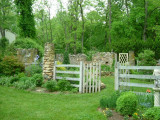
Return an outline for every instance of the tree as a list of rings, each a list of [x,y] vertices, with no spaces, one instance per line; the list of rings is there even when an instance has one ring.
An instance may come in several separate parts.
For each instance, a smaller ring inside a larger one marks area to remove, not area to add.
[[[18,25],[20,29],[20,36],[22,37],[26,37],[35,38],[36,36],[36,32],[35,25],[34,16],[32,12],[32,8],[33,0],[15,0],[15,3],[17,7],[18,24]]]

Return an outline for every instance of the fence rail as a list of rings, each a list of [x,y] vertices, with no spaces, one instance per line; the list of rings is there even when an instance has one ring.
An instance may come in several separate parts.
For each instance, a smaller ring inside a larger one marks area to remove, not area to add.
[[[137,87],[152,88],[154,91],[154,106],[159,106],[160,108],[160,88],[157,87],[157,85],[160,80],[160,76],[150,75],[143,75],[131,74],[130,75],[129,70],[152,70],[159,69],[160,71],[160,66],[120,66],[120,65],[117,61],[115,68],[115,90],[119,90],[120,86]],[[154,84],[139,83],[135,83],[130,81],[130,78],[135,79],[148,79],[155,82],[152,83]],[[121,78],[121,82],[120,80]]]
[[[100,91],[101,81],[101,64],[99,63],[95,63],[85,64],[82,62],[80,62],[80,65],[72,65],[68,64],[68,65],[63,64],[61,65],[57,65],[57,62],[55,62],[54,69],[54,78],[52,79],[59,80],[63,79],[71,81],[77,81],[80,83],[76,84],[70,84],[73,86],[79,88],[79,92],[82,93],[92,93]],[[67,71],[61,71],[56,69],[59,67],[66,67],[71,68],[69,67],[79,68],[79,71],[72,71],[74,70],[70,71],[69,70]],[[71,74],[78,75],[79,75],[79,78],[65,77],[60,76],[62,75],[56,75],[59,74],[66,74],[73,75]]]

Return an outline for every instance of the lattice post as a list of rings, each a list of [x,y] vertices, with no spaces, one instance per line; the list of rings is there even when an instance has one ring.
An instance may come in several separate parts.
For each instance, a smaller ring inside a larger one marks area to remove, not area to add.
[[[153,88],[154,92],[154,106],[156,107],[160,107],[160,88]]]

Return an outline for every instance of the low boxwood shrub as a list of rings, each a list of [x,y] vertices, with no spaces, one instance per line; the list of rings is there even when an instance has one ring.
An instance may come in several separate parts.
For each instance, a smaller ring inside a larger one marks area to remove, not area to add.
[[[5,56],[0,63],[1,68],[3,68],[1,71],[3,75],[9,76],[17,74],[21,72],[24,72],[24,67],[23,63],[18,60],[15,56]]]
[[[152,107],[154,108],[149,108],[144,114],[144,119],[147,120],[160,120],[160,107]]]
[[[41,74],[42,73],[42,69],[41,66],[37,65],[31,65],[27,66],[25,70],[25,74],[28,76],[33,76],[35,74]]]
[[[44,85],[44,88],[45,86],[48,91],[52,92],[57,90],[57,85],[56,87],[57,84],[55,80],[49,80],[51,81],[47,81]]]
[[[105,97],[101,98],[100,103],[100,107],[103,108],[116,108],[116,102],[119,96],[120,96],[120,92],[119,91],[115,91],[110,97]]]
[[[43,77],[42,74],[34,74],[32,78],[30,79],[34,82],[32,83],[35,83],[36,86],[39,87],[41,86],[43,81]]]
[[[72,87],[69,81],[65,80],[59,80],[57,84],[59,90],[62,91],[69,91],[73,88]]]
[[[116,104],[116,108],[119,113],[120,112],[121,115],[131,115],[135,112],[137,108],[138,102],[137,96],[132,92],[124,92],[124,94],[123,92],[117,100]]]

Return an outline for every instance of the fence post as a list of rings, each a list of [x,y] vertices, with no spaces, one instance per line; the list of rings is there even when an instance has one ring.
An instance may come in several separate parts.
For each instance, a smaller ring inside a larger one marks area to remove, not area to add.
[[[53,74],[53,80],[56,80],[56,69],[57,61],[55,61]]]
[[[118,61],[115,67],[115,90],[118,90],[119,88],[119,63]]]
[[[82,93],[82,88],[83,76],[83,63],[84,62],[80,61],[80,75],[79,88],[79,92]]]
[[[155,87],[153,88],[154,92],[154,107],[160,107],[160,88]]]

